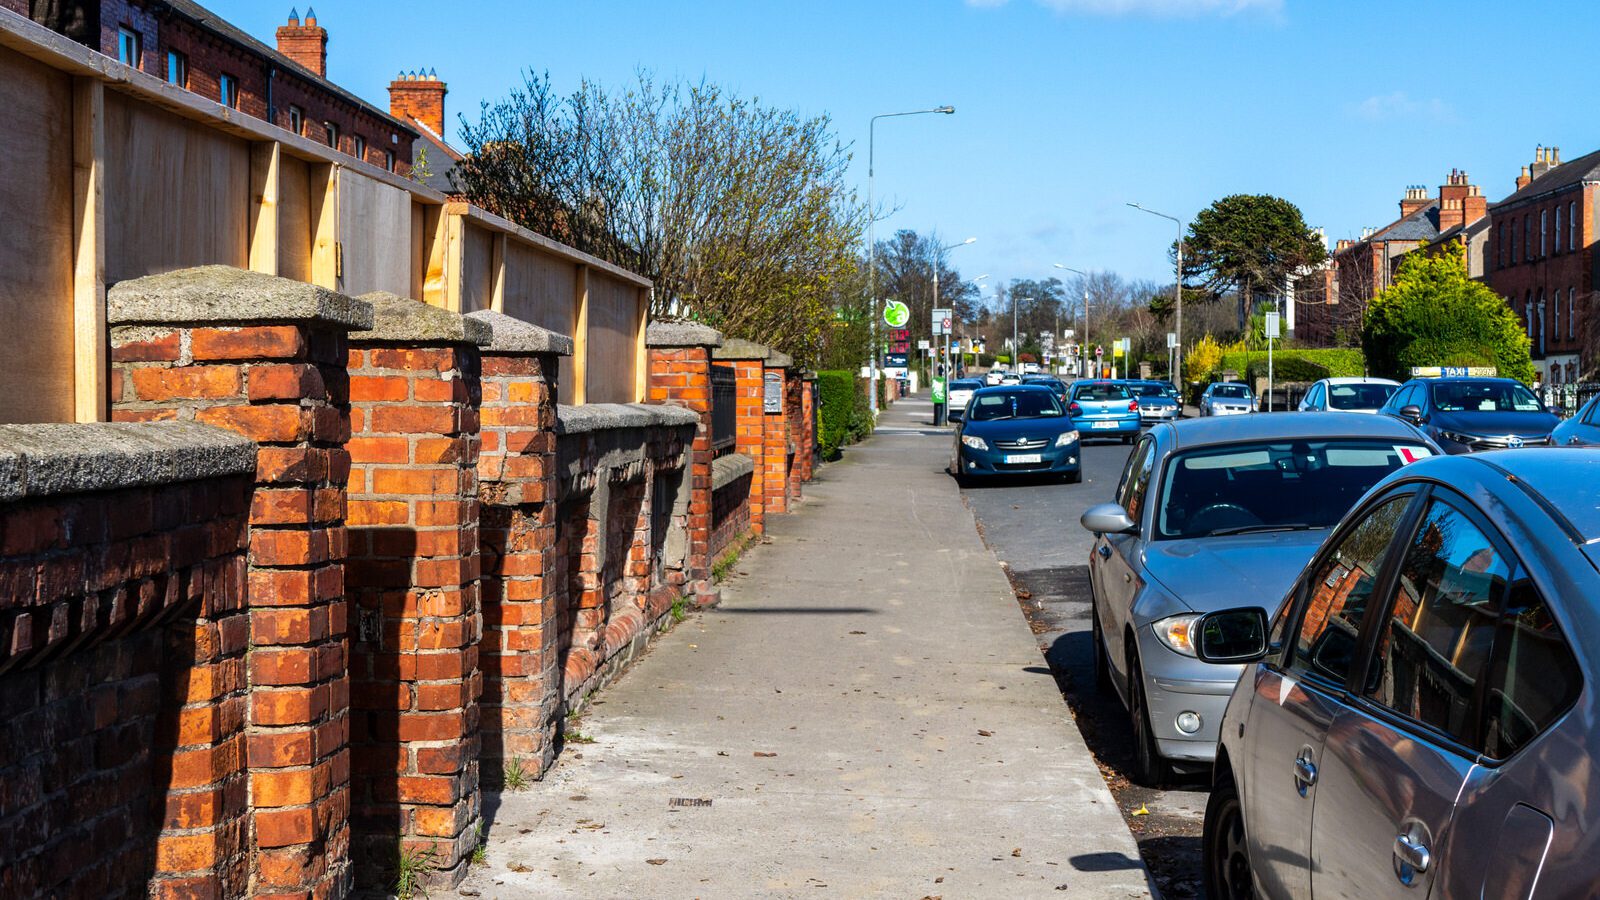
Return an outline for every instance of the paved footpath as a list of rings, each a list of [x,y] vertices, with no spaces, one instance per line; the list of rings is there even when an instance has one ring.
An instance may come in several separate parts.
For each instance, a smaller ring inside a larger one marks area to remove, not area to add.
[[[475,866],[461,893],[486,897],[1147,897],[1137,849],[1045,666],[1009,586],[943,467],[951,437],[930,427],[930,405],[907,399],[886,413],[875,436],[820,472],[797,512],[769,520],[768,542],[751,549],[723,589],[723,604],[681,624],[599,698],[577,728],[594,743],[570,743],[542,783],[485,799],[491,822],[487,865]],[[680,799],[710,801],[709,805],[673,805]]]

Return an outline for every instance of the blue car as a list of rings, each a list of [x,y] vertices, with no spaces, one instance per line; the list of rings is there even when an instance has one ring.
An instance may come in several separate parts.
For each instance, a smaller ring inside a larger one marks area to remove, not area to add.
[[[1112,381],[1079,381],[1073,383],[1068,399],[1068,413],[1076,429],[1086,437],[1106,437],[1117,438],[1130,445],[1139,435],[1141,422],[1140,405],[1123,383]]]
[[[1540,446],[1553,444],[1552,433],[1561,421],[1545,407],[1530,389],[1513,379],[1485,377],[1414,378],[1398,389],[1378,412],[1410,422],[1422,430],[1450,455],[1488,450]]]
[[[1047,387],[1017,384],[983,388],[974,392],[958,427],[948,471],[963,483],[973,478],[1025,474],[1056,476],[1069,483],[1081,481],[1080,436],[1055,393]]]

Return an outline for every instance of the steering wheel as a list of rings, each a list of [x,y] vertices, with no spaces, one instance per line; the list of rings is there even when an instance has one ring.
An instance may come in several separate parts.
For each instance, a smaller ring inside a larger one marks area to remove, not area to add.
[[[1263,520],[1253,513],[1238,504],[1223,502],[1209,505],[1197,511],[1189,520],[1187,531],[1208,533],[1219,528],[1228,528],[1263,524]],[[1206,522],[1208,517],[1218,521]]]

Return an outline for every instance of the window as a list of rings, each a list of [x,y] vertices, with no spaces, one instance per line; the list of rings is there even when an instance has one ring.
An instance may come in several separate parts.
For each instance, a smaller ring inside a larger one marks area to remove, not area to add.
[[[1553,305],[1554,337],[1558,339],[1561,337],[1562,319],[1562,296],[1561,291],[1557,290],[1553,292]]]
[[[1496,264],[1497,268],[1504,268],[1506,263],[1506,246],[1508,238],[1507,230],[1501,229],[1496,229]]]
[[[1482,412],[1537,412],[1543,408],[1531,390],[1519,383],[1508,380],[1449,380],[1431,384],[1431,398],[1434,409],[1441,412],[1477,411]]]
[[[1364,694],[1374,702],[1472,748],[1477,744],[1473,698],[1490,656],[1498,610],[1511,571],[1509,563],[1467,515],[1441,499],[1434,499],[1403,555],[1388,615],[1374,650]]]
[[[1517,252],[1518,248],[1516,239],[1517,235],[1517,220],[1513,219],[1508,223],[1509,239],[1509,256],[1508,265],[1515,265],[1518,260]]]
[[[366,153],[366,139],[360,136],[355,136],[353,139],[354,146],[353,151],[355,157],[364,160]]]
[[[1555,210],[1554,225],[1554,251],[1557,255],[1563,252],[1563,208],[1558,204]]]
[[[127,65],[140,68],[142,59],[142,37],[140,33],[127,26],[120,26],[118,30],[118,55],[119,61]]]
[[[339,145],[339,131],[338,126],[331,122],[324,122],[325,139],[329,147],[337,149]]]
[[[1530,261],[1534,258],[1533,253],[1532,237],[1531,233],[1532,219],[1531,215],[1525,215],[1523,218],[1523,239],[1524,261]]]
[[[385,150],[385,169],[390,172],[395,172],[395,153],[391,150]]]
[[[1531,583],[1521,580],[1513,586],[1500,621],[1487,681],[1483,752],[1491,758],[1507,758],[1559,717],[1576,699],[1581,690],[1581,672],[1559,626]]]
[[[237,109],[239,101],[237,77],[226,74],[221,74],[218,79],[219,89],[219,102],[228,107]]]
[[[1568,296],[1568,338],[1576,338],[1576,314],[1577,310],[1575,292],[1575,288],[1569,287]]]
[[[1309,592],[1297,631],[1290,668],[1342,686],[1349,673],[1360,639],[1360,632],[1367,605],[1393,541],[1412,499],[1410,494],[1388,499],[1366,513],[1358,524],[1341,537],[1337,545],[1318,564],[1305,588]]]
[[[1117,499],[1135,522],[1140,521],[1147,489],[1153,468],[1154,458],[1154,442],[1147,438],[1140,442],[1139,446],[1131,456],[1118,490]]]
[[[304,131],[304,112],[302,108],[294,105],[289,105],[289,130],[298,135],[303,135]]]
[[[1393,385],[1375,384],[1335,384],[1329,386],[1327,403],[1324,408],[1336,410],[1364,410],[1381,408],[1399,387]],[[1317,400],[1321,401],[1320,385]]]
[[[179,51],[169,50],[167,54],[167,83],[186,89],[189,87],[188,68],[187,56]]]
[[[1579,237],[1580,237],[1578,213],[1576,201],[1570,201],[1568,211],[1568,219],[1569,235],[1568,246],[1570,251],[1576,251],[1580,249]]]

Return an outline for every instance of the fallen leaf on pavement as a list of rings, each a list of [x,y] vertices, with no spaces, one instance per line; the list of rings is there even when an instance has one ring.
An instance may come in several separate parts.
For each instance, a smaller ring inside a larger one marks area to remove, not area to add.
[[[725,757],[729,755],[726,751],[718,751],[716,755]]]
[[[864,635],[867,633],[862,630],[853,630],[849,632],[852,635]]]
[[[1021,848],[1014,848],[1010,855],[1013,857],[1021,857]]]
[[[759,758],[773,758],[779,755],[775,752],[770,752],[756,751],[752,755]]]
[[[525,873],[531,871],[531,868],[524,864],[520,863],[514,863],[509,866],[510,871],[521,873]]]
[[[935,878],[934,883],[939,884],[943,883],[944,879],[944,876],[940,876]]]
[[[988,737],[994,735],[991,731],[979,729],[977,733],[981,736]]]
[[[668,860],[664,858],[654,858],[645,860],[648,864],[656,866],[664,865]]]
[[[1015,592],[1017,597],[1024,600],[1031,599],[1033,595],[1030,591],[1024,590],[1019,590]]]

